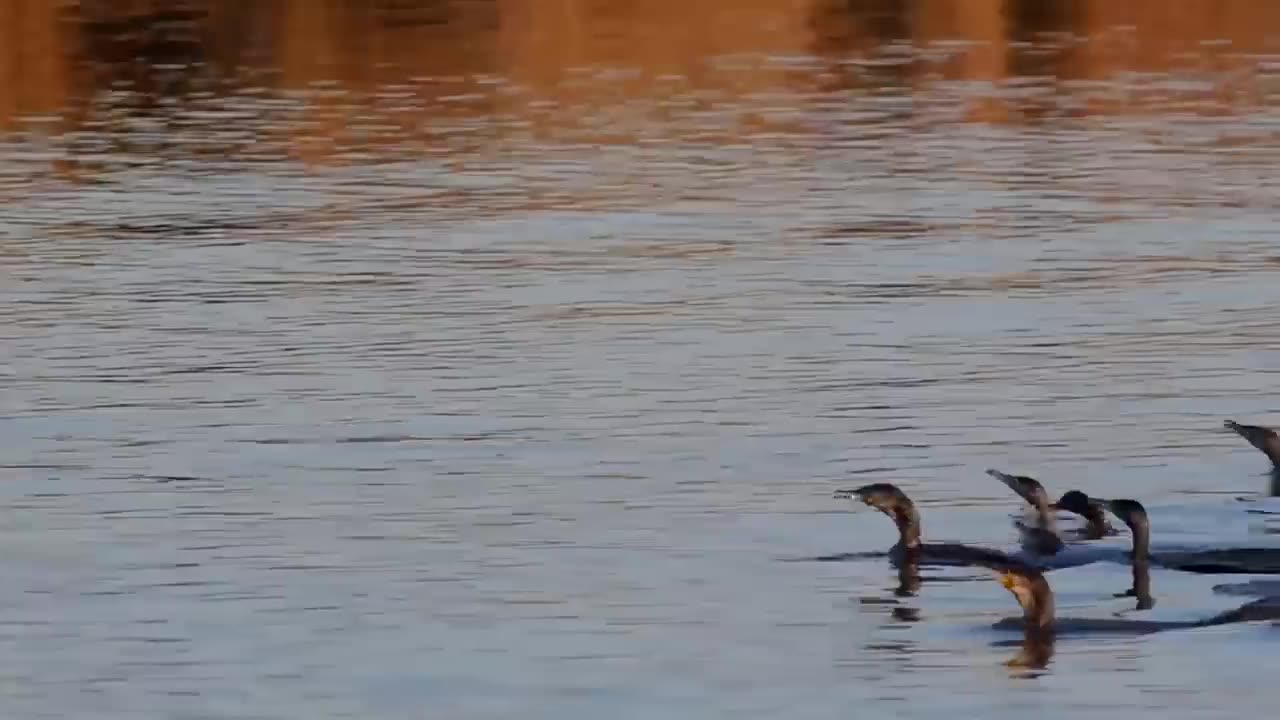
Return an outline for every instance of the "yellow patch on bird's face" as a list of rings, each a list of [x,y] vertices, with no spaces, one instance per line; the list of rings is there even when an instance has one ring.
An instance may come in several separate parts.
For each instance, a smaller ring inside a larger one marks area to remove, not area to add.
[[[1009,590],[1013,590],[1015,583],[1015,579],[1012,573],[1006,572],[1000,573],[1000,582],[1002,586]]]

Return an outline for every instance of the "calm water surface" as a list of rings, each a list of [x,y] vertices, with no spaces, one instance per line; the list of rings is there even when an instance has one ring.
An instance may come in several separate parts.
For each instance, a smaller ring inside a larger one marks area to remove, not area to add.
[[[0,61],[13,80],[0,97],[0,700],[5,718],[985,717],[1262,717],[1274,713],[1277,628],[1265,623],[1134,637],[1062,638],[1044,671],[1010,670],[1019,638],[989,627],[1017,607],[984,573],[953,571],[904,598],[886,561],[784,562],[805,555],[886,548],[894,534],[883,516],[830,499],[835,488],[893,480],[921,502],[928,537],[1012,547],[1017,499],[983,473],[988,466],[1038,475],[1050,488],[1143,499],[1163,541],[1277,544],[1266,495],[1265,458],[1220,428],[1223,418],[1276,422],[1280,286],[1280,11],[1235,1],[1168,17],[1159,3],[877,3],[765,0],[616,9],[565,0],[537,16],[522,2],[198,3],[71,8],[11,0]],[[1239,603],[1210,589],[1227,578],[1157,573],[1155,609],[1133,612],[1126,565],[1100,564],[1052,573],[1061,616],[1197,619]]]

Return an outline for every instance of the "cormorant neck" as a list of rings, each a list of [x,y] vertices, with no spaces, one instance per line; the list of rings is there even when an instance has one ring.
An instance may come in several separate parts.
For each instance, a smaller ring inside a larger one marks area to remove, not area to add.
[[[921,543],[921,523],[919,515],[913,503],[909,501],[892,506],[888,513],[893,519],[899,531],[899,543],[903,548],[912,549],[918,548]]]
[[[1040,527],[1050,532],[1055,532],[1055,517],[1050,507],[1047,499],[1043,493],[1038,493],[1035,498],[1035,506]]]
[[[1261,449],[1268,458],[1273,463],[1273,467],[1280,468],[1280,439],[1272,435],[1268,434],[1263,440]]]
[[[1139,517],[1134,519],[1128,524],[1133,538],[1132,559],[1134,563],[1148,563],[1150,558],[1150,527],[1145,517]]]

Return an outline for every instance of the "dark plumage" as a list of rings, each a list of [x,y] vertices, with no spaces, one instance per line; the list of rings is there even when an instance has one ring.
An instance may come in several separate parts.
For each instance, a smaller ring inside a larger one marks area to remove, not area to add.
[[[1108,509],[1129,527],[1133,540],[1132,561],[1135,566],[1153,564],[1182,571],[1208,574],[1280,574],[1280,548],[1228,548],[1191,551],[1163,552],[1154,556],[1150,550],[1150,522],[1144,507],[1140,502],[1129,498],[1104,501]]]
[[[1247,425],[1241,424],[1231,420],[1225,420],[1224,426],[1240,435],[1257,449],[1266,455],[1276,469],[1280,469],[1280,435],[1274,430],[1265,426]]]
[[[1059,510],[1079,515],[1086,520],[1086,528],[1075,533],[1084,540],[1096,540],[1116,533],[1106,519],[1105,512],[1100,503],[1094,501],[1086,494],[1078,490],[1067,491],[1056,503],[1048,503],[1048,492],[1039,481],[1028,476],[1017,476],[990,469],[986,473],[1000,480],[1028,503],[1038,513],[1042,527],[1053,531],[1053,524],[1045,525],[1045,521],[1052,523],[1049,510]]]
[[[1042,572],[1034,568],[1018,563],[994,569],[999,582],[1013,594],[1023,611],[1022,627],[1031,636],[1043,637],[1056,631],[1145,633],[1168,629],[1202,627],[1238,622],[1280,618],[1280,598],[1262,598],[1204,620],[1190,621],[1151,621],[1105,618],[1060,620],[1055,618],[1053,593]],[[996,625],[1002,627],[1011,624],[1006,620]]]
[[[1048,495],[1043,486],[1036,479],[1026,476],[1016,476],[989,468],[986,473],[999,480],[1021,497],[1035,509],[1037,514],[1037,527],[1021,527],[1023,538],[1023,548],[1029,552],[1044,555],[1052,555],[1061,551],[1065,545],[1056,532],[1054,519]]]
[[[1086,521],[1086,526],[1083,533],[1084,539],[1095,540],[1115,533],[1106,518],[1105,511],[1102,504],[1092,499],[1082,491],[1076,490],[1070,490],[1062,495],[1058,501],[1049,506],[1054,509],[1072,513],[1083,517]]]
[[[920,516],[912,500],[896,486],[890,483],[873,483],[853,489],[838,490],[833,494],[836,498],[857,499],[883,513],[894,521],[899,533],[898,541],[890,550],[890,556],[893,562],[932,565],[971,565],[990,566],[1008,557],[996,550],[954,543],[923,543]]]

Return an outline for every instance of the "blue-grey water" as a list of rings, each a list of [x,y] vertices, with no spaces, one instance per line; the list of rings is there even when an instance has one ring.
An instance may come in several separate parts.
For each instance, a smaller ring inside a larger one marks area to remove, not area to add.
[[[318,24],[290,15],[248,23],[301,45],[276,58],[248,40],[241,64],[200,58],[100,61],[88,41],[65,51],[62,84],[31,74],[8,96],[0,154],[0,714],[7,718],[701,718],[988,717],[1256,718],[1275,713],[1278,628],[1264,622],[1142,636],[1062,637],[1044,670],[1008,668],[1020,636],[989,627],[1018,606],[984,571],[937,571],[916,597],[899,597],[886,559],[788,563],[804,556],[885,549],[895,536],[884,516],[830,496],[836,488],[895,481],[920,503],[927,538],[1014,547],[1019,500],[983,472],[989,466],[1038,476],[1055,496],[1070,488],[1147,503],[1158,543],[1280,545],[1265,457],[1222,428],[1223,419],[1279,424],[1280,242],[1280,25],[1264,11],[1240,33],[1208,23],[1151,61],[1099,51],[1098,67],[1043,65],[1078,48],[1146,47],[1162,30],[1124,22],[1009,34],[998,70],[964,64],[998,41],[962,23],[830,47],[803,34],[837,24],[835,3],[774,1],[710,12],[726,37],[665,48],[649,33],[570,3],[531,30],[507,3],[497,24],[439,21],[458,47],[413,55],[424,38],[381,27],[385,57],[307,37],[348,27],[340,12]],[[1205,618],[1242,601],[1211,587],[1247,579],[1155,572],[1156,608],[1134,612],[1127,565],[1102,563],[1050,573],[1061,617]],[[194,77],[175,91],[154,78]]]

